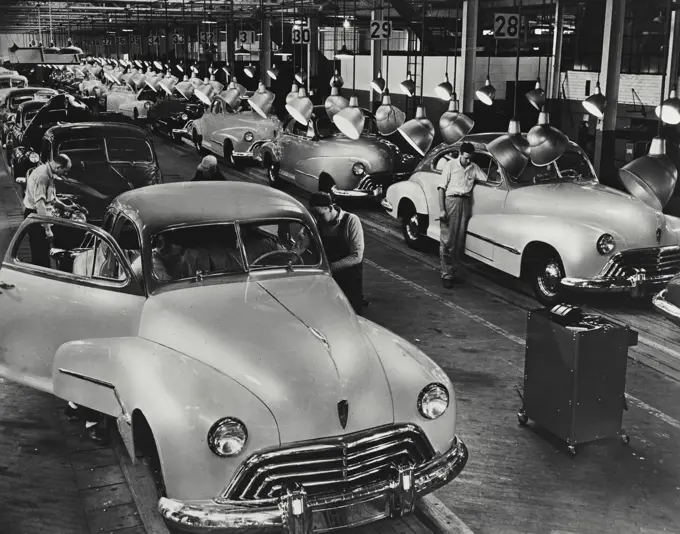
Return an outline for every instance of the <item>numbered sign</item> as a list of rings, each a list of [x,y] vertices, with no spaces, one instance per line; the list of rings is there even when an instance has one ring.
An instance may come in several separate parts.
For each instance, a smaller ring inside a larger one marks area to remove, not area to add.
[[[520,22],[519,15],[515,13],[497,13],[494,17],[494,37],[497,39],[517,39],[520,28]]]
[[[213,41],[213,32],[201,32],[200,35],[200,39],[202,43],[208,43]]]
[[[135,35],[133,36],[132,37],[131,42],[133,42],[139,45],[140,43],[141,45],[141,36],[139,35]]]
[[[303,27],[294,27],[292,31],[292,44],[306,44],[311,42],[311,32],[309,28]]]
[[[371,20],[369,28],[370,28],[370,40],[386,40],[391,37],[392,29],[392,25],[391,21],[387,20]]]
[[[151,35],[149,36],[148,37],[148,44],[151,45],[159,45],[160,41],[160,37],[157,35],[153,36]]]
[[[253,44],[255,41],[255,32],[253,31],[239,31],[238,34],[238,42],[242,44]]]
[[[173,43],[176,44],[184,44],[184,35],[175,33],[174,35],[173,33]]]
[[[119,45],[123,45],[126,44],[126,38],[121,36],[117,38],[117,40]]]

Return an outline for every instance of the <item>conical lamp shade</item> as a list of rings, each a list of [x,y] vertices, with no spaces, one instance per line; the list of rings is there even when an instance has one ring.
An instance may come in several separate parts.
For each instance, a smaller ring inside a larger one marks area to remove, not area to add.
[[[54,42],[50,42],[49,46],[43,49],[43,52],[49,54],[57,54],[60,52],[60,48],[56,47],[54,44]]]
[[[402,110],[391,104],[391,99],[388,89],[383,93],[381,104],[375,112],[375,117],[378,130],[383,135],[389,135],[395,132],[398,128],[404,124],[406,115]]]
[[[434,138],[434,125],[427,119],[424,106],[418,106],[415,117],[397,129],[407,142],[420,154],[424,156],[431,146]]]
[[[330,96],[325,100],[325,107],[328,117],[332,120],[334,115],[343,109],[349,106],[348,100],[341,96],[337,87],[332,87]]]
[[[488,106],[492,105],[495,98],[496,91],[494,86],[490,82],[489,78],[487,78],[484,86],[476,91],[476,95],[481,102]]]
[[[440,84],[435,88],[435,92],[438,97],[443,100],[448,100],[451,98],[453,90],[452,84],[449,82],[448,73],[445,77],[445,81]]]
[[[602,94],[599,82],[597,82],[595,92],[583,101],[582,104],[587,112],[599,119],[603,118],[606,105],[606,97]]]
[[[381,94],[384,92],[386,86],[386,82],[382,75],[381,71],[379,71],[377,76],[371,83],[372,89]]]
[[[466,136],[473,128],[475,123],[471,118],[464,114],[459,112],[458,105],[458,101],[454,93],[450,101],[448,109],[441,117],[439,121],[439,126],[440,132],[445,143],[449,144],[453,144],[458,142]]]
[[[341,110],[333,116],[333,122],[344,135],[353,140],[359,139],[365,123],[365,117],[363,112],[358,105],[358,98],[355,96],[351,96],[348,107]]]
[[[401,82],[400,86],[403,93],[410,97],[414,96],[415,90],[415,83],[412,78],[410,71],[407,76],[407,79]]]
[[[619,170],[619,176],[626,189],[634,196],[656,210],[662,211],[672,196],[677,182],[678,170],[666,153],[665,144],[665,139],[654,137],[648,154],[630,162]]]
[[[279,74],[279,70],[274,66],[271,67],[273,68],[268,69],[267,73],[269,77],[273,80],[277,80]]]
[[[175,86],[177,85],[178,81],[177,77],[172,76],[168,78],[165,78],[159,82],[159,86],[169,95],[171,95]]]
[[[335,70],[335,72],[330,81],[330,88],[334,87],[341,88],[344,86],[344,81],[341,75],[339,74],[338,70]]]
[[[313,111],[313,104],[311,100],[307,95],[305,88],[304,87],[299,89],[298,97],[285,106],[287,110],[294,119],[301,124],[308,125],[310,119]]]
[[[252,53],[242,45],[233,53],[236,55],[249,55]]]
[[[511,177],[515,178],[521,175],[529,162],[530,146],[528,141],[521,133],[521,128],[518,120],[514,117],[509,124],[508,133],[497,138],[487,144],[487,149]]]
[[[547,112],[540,112],[539,117],[538,124],[531,129],[527,136],[531,148],[530,155],[532,163],[537,166],[546,166],[560,158],[566,150],[568,143],[568,139],[566,135],[549,124],[549,116]]]
[[[258,90],[248,101],[252,109],[257,113],[264,118],[266,118],[273,108],[273,104],[275,99],[275,95],[265,87],[263,83],[260,82]]]
[[[291,90],[288,94],[286,98],[286,104],[290,103],[294,100],[298,98],[299,91],[299,87],[297,83],[293,83],[292,86]]]
[[[304,84],[307,78],[307,74],[303,68],[302,70],[295,74],[295,79],[298,83],[303,84]]]
[[[676,125],[680,123],[680,99],[678,99],[676,89],[673,89],[668,99],[664,101],[662,106],[658,106],[655,110],[656,115],[665,123],[673,125]]]
[[[240,92],[236,87],[232,87],[232,88],[225,91],[220,95],[225,101],[232,109],[237,110],[240,106],[242,96]]]
[[[341,48],[335,54],[335,58],[340,59],[350,59],[354,56],[354,52],[348,49],[346,45],[347,44],[343,44]]]
[[[244,67],[244,72],[249,78],[253,78],[255,75],[255,67],[251,65]]]
[[[545,103],[545,91],[541,88],[540,81],[537,81],[534,89],[526,93],[526,97],[530,104],[538,110],[540,111],[543,107]]]

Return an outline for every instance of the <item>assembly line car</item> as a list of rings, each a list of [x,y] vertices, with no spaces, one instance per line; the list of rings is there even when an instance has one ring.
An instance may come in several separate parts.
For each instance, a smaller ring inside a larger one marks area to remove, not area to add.
[[[191,532],[312,532],[327,532],[413,512],[416,499],[454,480],[467,463],[468,451],[456,434],[456,404],[453,384],[445,372],[412,343],[356,314],[331,274],[314,219],[299,201],[269,186],[235,182],[184,182],[143,188],[120,195],[109,207],[102,227],[50,217],[29,216],[16,232],[1,267],[0,332],[0,375],[108,415],[115,422],[131,458],[148,462],[157,480],[160,513],[171,526]],[[56,240],[63,230],[81,231],[81,245],[73,250],[53,250],[51,268],[32,266],[25,242],[31,225],[50,223]],[[59,308],[45,306],[46,294]],[[41,324],[41,335],[35,336],[36,320]]]
[[[650,187],[633,188],[638,197],[601,184],[586,153],[573,142],[569,143],[565,153],[555,162],[546,167],[537,167],[530,163],[517,179],[510,178],[486,149],[487,144],[503,133],[485,133],[466,136],[465,141],[473,143],[476,151],[473,159],[488,176],[488,182],[475,185],[472,195],[472,214],[467,230],[465,253],[471,257],[515,277],[526,276],[531,282],[535,296],[542,304],[551,305],[563,299],[566,292],[624,292],[634,296],[651,296],[680,271],[680,219],[663,213],[660,209],[671,198],[653,199],[645,193]],[[382,203],[387,212],[401,221],[405,242],[412,247],[419,247],[428,238],[440,240],[438,188],[442,183],[442,168],[447,158],[458,157],[460,143],[454,145],[442,144],[432,149],[420,163],[409,180],[390,186]]]

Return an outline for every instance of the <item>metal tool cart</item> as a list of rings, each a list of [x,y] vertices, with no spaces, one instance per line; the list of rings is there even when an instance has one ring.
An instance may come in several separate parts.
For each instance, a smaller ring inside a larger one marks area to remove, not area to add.
[[[628,347],[637,345],[637,334],[628,327],[617,324],[597,315],[584,315],[579,308],[559,304],[552,309],[539,309],[528,311],[525,360],[524,389],[522,396],[523,405],[518,414],[519,424],[526,425],[530,419],[567,443],[569,453],[574,457],[577,445],[617,435],[625,445],[631,440],[621,426],[623,410],[627,409],[625,393]]]

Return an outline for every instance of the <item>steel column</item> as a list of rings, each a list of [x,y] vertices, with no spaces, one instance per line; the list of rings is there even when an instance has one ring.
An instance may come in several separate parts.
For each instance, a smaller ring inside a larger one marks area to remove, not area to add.
[[[384,44],[383,40],[376,39],[371,41],[372,76],[371,80],[375,79],[382,68]],[[371,110],[375,110],[381,104],[382,95],[380,94],[371,87],[370,91],[371,97]],[[372,10],[371,18],[374,20],[382,20],[383,16],[383,8]]]
[[[552,54],[553,60],[551,85],[546,79],[546,88],[550,88],[545,98],[554,99],[559,98],[561,78],[561,68],[563,41],[564,19],[564,0],[555,0],[555,15],[553,41]]]
[[[463,113],[470,114],[474,112],[475,85],[475,74],[477,39],[478,22],[479,0],[464,0],[462,14],[462,33],[461,56],[463,67],[463,90],[460,98],[463,108]]]
[[[271,67],[272,63],[271,38],[271,22],[269,19],[265,18],[262,25],[262,34],[260,37],[260,80],[266,85],[270,85],[266,82],[269,78],[267,72]]]

